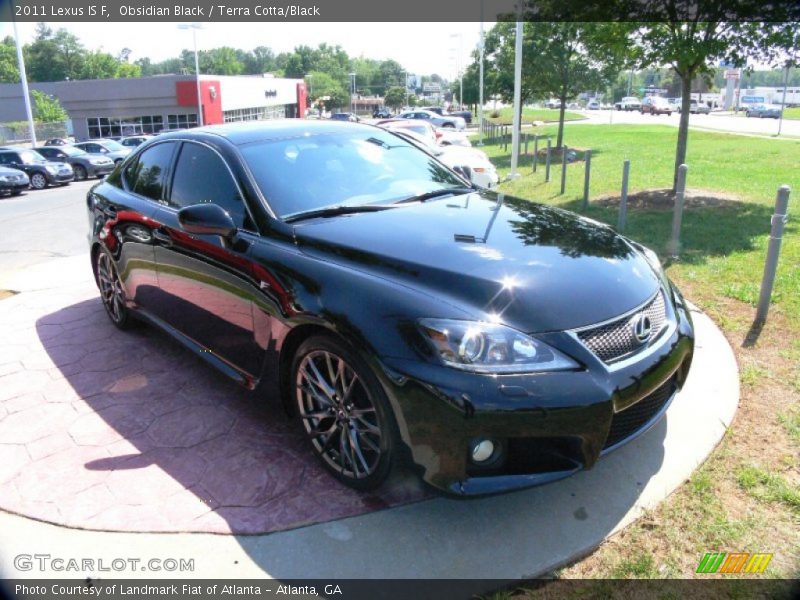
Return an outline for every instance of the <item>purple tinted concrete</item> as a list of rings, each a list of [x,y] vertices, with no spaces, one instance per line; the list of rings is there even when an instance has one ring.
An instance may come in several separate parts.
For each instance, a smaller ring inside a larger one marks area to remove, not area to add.
[[[357,493],[341,485],[323,470],[308,448],[299,427],[285,415],[277,399],[241,389],[161,333],[148,327],[120,333],[109,322],[91,280],[60,289],[28,292],[0,301],[0,328],[6,338],[0,352],[0,509],[38,519],[77,528],[117,531],[263,533],[349,517],[426,498],[426,492],[413,477],[399,476],[378,494]]]

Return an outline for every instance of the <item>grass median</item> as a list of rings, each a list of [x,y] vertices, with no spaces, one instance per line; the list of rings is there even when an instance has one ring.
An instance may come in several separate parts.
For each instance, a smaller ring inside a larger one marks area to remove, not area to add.
[[[545,109],[523,108],[522,119],[522,124],[528,124],[537,121],[548,123],[551,122],[558,122],[559,116],[559,110],[555,109]],[[496,110],[489,109],[484,111],[484,115],[486,120],[492,123],[502,125],[511,125],[513,121],[513,112],[511,107],[504,107]],[[569,111],[565,111],[565,121],[581,120],[585,118],[582,114]]]
[[[790,184],[795,197],[790,200],[790,216],[800,193],[800,140],[774,140],[690,130],[688,158],[687,206],[683,218],[680,260],[669,261],[667,250],[672,220],[671,186],[677,130],[666,126],[582,125],[565,129],[565,144],[576,151],[578,161],[568,164],[566,194],[560,195],[561,158],[552,161],[550,182],[545,182],[543,160],[533,174],[531,155],[521,157],[520,178],[500,184],[501,192],[582,212],[585,149],[592,149],[589,217],[616,226],[623,160],[631,160],[628,223],[624,234],[653,248],[665,261],[668,273],[690,299],[707,312],[723,330],[736,354],[740,369],[741,401],[735,421],[718,448],[692,478],[658,508],[603,544],[595,553],[555,574],[562,578],[659,577],[692,578],[703,553],[715,551],[774,552],[766,576],[793,577],[800,571],[800,352],[800,243],[797,218],[790,219],[786,227],[769,320],[763,328],[753,326],[776,192],[779,185]],[[510,151],[491,145],[484,147],[503,178],[509,171]],[[547,125],[536,132],[555,136],[556,127]]]

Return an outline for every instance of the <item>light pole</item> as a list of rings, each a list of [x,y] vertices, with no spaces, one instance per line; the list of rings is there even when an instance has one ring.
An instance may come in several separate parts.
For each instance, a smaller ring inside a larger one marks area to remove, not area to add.
[[[483,118],[484,92],[484,35],[483,14],[484,2],[481,0],[480,8],[480,30],[479,53],[479,105],[478,109],[479,119],[479,139],[477,143],[478,147],[483,145],[483,129],[484,125]]]
[[[451,34],[450,37],[459,39],[458,54],[456,57],[456,62],[457,74],[459,78],[460,91],[459,94],[459,109],[463,109],[463,74],[461,71],[461,57],[463,53],[463,34],[459,33],[455,34]]]
[[[512,146],[511,171],[509,175],[509,179],[513,179],[521,177],[517,170],[519,157],[519,146],[521,119],[521,75],[524,25],[522,18],[522,3],[518,1],[517,8],[517,16],[515,40],[514,87],[514,96],[512,136]]]
[[[781,105],[781,109],[778,126],[777,136],[781,136],[782,125],[785,107],[786,95],[788,83],[790,68],[790,64],[787,60],[783,84],[783,88]]]
[[[183,30],[192,29],[195,65],[196,83],[196,88],[198,108],[198,122],[199,126],[204,126],[204,121],[202,103],[198,51],[197,46],[196,31],[203,28],[201,23],[192,23],[188,24],[179,24],[178,28]]]
[[[24,100],[29,128],[29,133],[31,140],[32,147],[35,147],[37,143],[28,86],[25,66],[21,43],[18,34],[16,20],[12,18],[13,28],[17,55],[18,65],[22,87]]]

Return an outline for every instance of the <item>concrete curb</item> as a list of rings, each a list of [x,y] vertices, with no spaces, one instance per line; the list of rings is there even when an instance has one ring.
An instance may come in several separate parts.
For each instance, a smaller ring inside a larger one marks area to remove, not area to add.
[[[386,578],[474,578],[515,579],[539,576],[589,553],[609,536],[661,502],[692,474],[721,440],[737,409],[739,396],[738,370],[734,354],[721,332],[705,314],[694,313],[697,341],[693,368],[685,386],[663,418],[651,431],[601,461],[594,469],[550,485],[496,497],[467,500],[441,498],[293,530],[253,536],[201,534],[151,534],[94,532],[70,529],[0,512],[0,575],[7,577],[60,577],[65,572],[15,569],[15,555],[43,553],[65,559],[102,558],[109,565],[112,558],[181,558],[194,560],[193,572],[147,572],[146,577],[163,577]],[[70,572],[67,576],[142,576],[138,569],[106,572]]]

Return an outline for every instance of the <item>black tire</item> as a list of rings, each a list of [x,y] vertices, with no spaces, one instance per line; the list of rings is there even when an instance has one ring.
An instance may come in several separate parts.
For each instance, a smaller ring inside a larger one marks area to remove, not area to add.
[[[333,336],[315,335],[304,341],[298,348],[292,361],[290,385],[291,403],[306,434],[312,450],[329,473],[347,486],[360,490],[375,490],[385,481],[396,464],[399,451],[399,436],[391,407],[383,389],[372,371],[348,345]],[[314,380],[323,384],[315,386]]]
[[[455,125],[451,123],[446,123],[441,127],[446,128],[455,128]]]
[[[22,194],[22,190],[18,190],[10,192],[10,196],[18,196]]]
[[[30,177],[30,184],[31,188],[39,190],[44,189],[48,186],[47,178],[43,173],[35,172]]]
[[[73,169],[76,181],[82,181],[87,179],[88,175],[87,171],[85,167],[81,165],[74,165]]]
[[[135,322],[131,315],[130,311],[127,307],[125,293],[120,281],[115,263],[107,250],[102,249],[96,253],[94,269],[96,281],[105,310],[114,325],[121,330],[131,329]]]
[[[123,159],[116,159],[114,162],[115,166],[117,166],[123,162]]]

